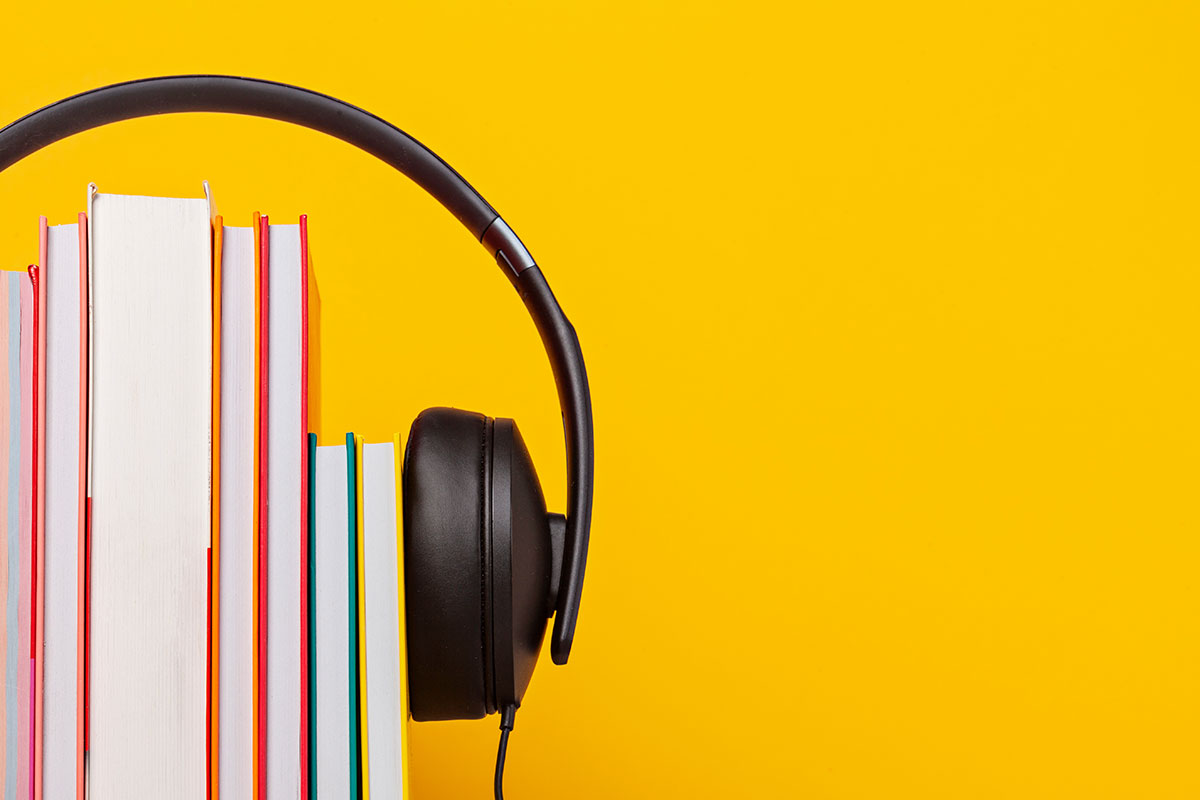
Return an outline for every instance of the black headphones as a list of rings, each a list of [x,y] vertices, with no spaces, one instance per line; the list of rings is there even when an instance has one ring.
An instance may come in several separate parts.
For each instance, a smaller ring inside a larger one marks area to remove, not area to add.
[[[534,467],[515,422],[447,408],[427,409],[412,424],[403,465],[403,528],[411,714],[415,720],[472,719],[504,709],[508,727],[528,685],[551,614],[555,618],[549,649],[555,665],[567,663],[576,628],[587,556],[593,493],[593,427],[589,386],[578,338],[528,251],[498,213],[449,165],[399,128],[346,102],[286,84],[229,76],[174,76],[120,83],[61,100],[0,129],[0,172],[51,143],[92,128],[137,117],[184,112],[217,112],[265,117],[300,125],[337,137],[375,156],[406,175],[444,205],[482,243],[517,290],[541,335],[556,381],[565,431],[568,478],[568,514],[548,514]]]

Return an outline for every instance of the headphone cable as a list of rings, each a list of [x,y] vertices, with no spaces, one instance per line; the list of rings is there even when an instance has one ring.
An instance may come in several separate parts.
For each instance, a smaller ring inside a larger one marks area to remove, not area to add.
[[[509,735],[514,726],[517,705],[511,704],[504,707],[501,714],[500,728],[501,732],[496,761],[494,786],[495,800],[503,800],[503,776]]]

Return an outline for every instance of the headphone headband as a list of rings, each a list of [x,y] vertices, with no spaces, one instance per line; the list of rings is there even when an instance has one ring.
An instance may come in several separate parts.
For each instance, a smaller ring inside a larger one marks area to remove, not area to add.
[[[590,528],[593,488],[594,444],[590,392],[579,339],[532,258],[515,233],[473,187],[438,156],[399,128],[361,109],[337,99],[291,85],[243,77],[198,75],[154,78],[116,84],[75,95],[42,108],[0,129],[0,172],[50,144],[92,128],[139,117],[188,112],[212,112],[264,117],[303,126],[336,137],[369,153],[402,172],[447,208],[491,253],[522,298],[538,330],[550,360],[557,387],[564,425],[568,474],[568,510],[561,580],[551,641],[553,663],[566,664],[572,645],[582,591]]]

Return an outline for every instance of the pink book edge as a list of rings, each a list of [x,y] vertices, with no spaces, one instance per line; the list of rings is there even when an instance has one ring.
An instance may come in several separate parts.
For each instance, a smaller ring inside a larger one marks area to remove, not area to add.
[[[309,472],[308,457],[309,448],[302,447],[301,467],[301,599],[301,620],[300,637],[301,641],[300,756],[300,777],[301,797],[310,797],[310,739],[311,711],[309,704],[309,649],[313,645],[308,636],[309,616],[313,612],[309,605],[309,580],[308,565],[312,555],[308,550],[308,476]],[[300,215],[299,222],[301,253],[301,385],[301,441],[306,440],[309,431],[308,418],[308,359],[309,341],[308,318],[308,280],[309,258],[308,223],[307,215]]]
[[[80,319],[79,486],[78,509],[77,590],[76,749],[76,800],[85,800],[84,744],[85,740],[85,648],[87,570],[86,549],[87,528],[86,523],[87,430],[87,387],[88,353],[87,342],[88,320],[88,277],[87,214],[80,212],[79,217]]]
[[[29,274],[23,273],[19,281],[20,301],[20,413],[19,504],[20,566],[18,600],[18,631],[17,720],[26,726],[27,734],[18,738],[16,797],[29,797],[32,790],[32,768],[34,761],[34,751],[28,732],[32,730],[34,715],[33,695],[34,691],[32,648],[33,550],[31,536],[35,499],[32,486],[33,460],[32,440],[36,416],[33,410],[33,369],[34,336],[33,319],[34,296]]]
[[[30,795],[33,800],[42,800],[43,735],[44,713],[44,651],[45,629],[44,617],[45,599],[45,547],[44,524],[45,494],[45,424],[46,282],[45,271],[48,260],[48,223],[45,216],[39,218],[39,258],[38,279],[35,284],[36,296],[35,326],[36,346],[34,378],[36,382],[36,430],[34,440],[34,482],[36,492],[32,534],[37,552],[37,569],[35,577],[33,659],[34,705],[32,736],[34,755]]]

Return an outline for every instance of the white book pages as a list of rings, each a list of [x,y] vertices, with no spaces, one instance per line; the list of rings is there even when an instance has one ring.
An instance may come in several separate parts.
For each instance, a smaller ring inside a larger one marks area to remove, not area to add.
[[[91,394],[91,582],[90,721],[88,775],[90,800],[161,797],[201,800],[206,794],[207,553],[210,541],[210,475],[212,311],[211,284],[211,226],[205,200],[95,194],[90,202]]]
[[[300,790],[300,711],[305,689],[301,681],[301,544],[307,535],[302,525],[302,505],[308,501],[302,494],[306,432],[302,414],[302,338],[303,334],[302,293],[307,291],[307,279],[302,266],[299,225],[271,225],[269,229],[269,358],[267,605],[267,737],[266,756],[267,800],[296,800]]]
[[[255,295],[256,271],[253,228],[224,226],[221,269],[220,508],[220,588],[218,697],[219,717],[219,787],[221,800],[251,800],[253,793],[254,719],[253,697],[254,621],[254,476],[256,321]]]
[[[48,227],[47,260],[41,275],[46,284],[45,427],[45,545],[43,745],[43,800],[75,800],[77,756],[77,684],[80,625],[79,599],[82,466],[81,448],[83,400],[82,386],[86,364],[83,351],[81,288],[86,287],[86,276],[82,276],[78,223]]]
[[[363,493],[366,669],[367,772],[371,796],[399,799],[403,795],[402,707],[401,648],[399,637],[398,535],[394,451],[393,443],[363,444]]]
[[[315,670],[316,704],[310,723],[314,726],[316,747],[315,759],[317,796],[323,800],[354,800],[350,795],[350,762],[353,739],[350,727],[350,665],[357,662],[357,653],[351,651],[349,623],[351,613],[350,550],[356,545],[349,522],[347,448],[343,445],[317,447],[315,469],[315,607]]]

